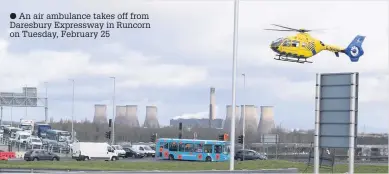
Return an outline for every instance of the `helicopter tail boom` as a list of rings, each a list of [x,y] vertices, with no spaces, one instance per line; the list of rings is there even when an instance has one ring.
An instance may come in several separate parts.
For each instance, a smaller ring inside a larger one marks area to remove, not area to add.
[[[350,58],[351,62],[358,62],[360,57],[361,56],[365,53],[364,52],[362,48],[362,44],[365,38],[365,36],[357,35],[354,39],[349,45],[345,50],[344,48],[344,53]]]

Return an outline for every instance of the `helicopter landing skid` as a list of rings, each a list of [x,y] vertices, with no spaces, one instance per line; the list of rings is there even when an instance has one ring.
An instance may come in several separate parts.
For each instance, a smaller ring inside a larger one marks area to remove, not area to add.
[[[307,59],[305,58],[293,58],[280,55],[276,55],[278,56],[274,58],[276,60],[285,61],[299,63],[303,63],[301,64],[308,63],[314,63],[310,61],[305,60]]]

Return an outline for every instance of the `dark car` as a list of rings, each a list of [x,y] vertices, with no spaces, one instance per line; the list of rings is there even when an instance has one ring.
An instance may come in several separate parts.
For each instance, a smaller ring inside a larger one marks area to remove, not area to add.
[[[239,161],[248,160],[267,160],[267,156],[259,153],[253,150],[250,150],[246,149],[248,150],[244,149],[246,150],[241,149],[243,150],[238,150],[235,155],[235,160],[241,160]]]
[[[142,158],[146,155],[143,153],[138,153],[133,150],[129,147],[125,147],[122,149],[126,152],[125,157],[126,158],[131,157],[138,158]]]
[[[44,160],[59,161],[60,159],[61,158],[57,155],[53,153],[46,150],[30,150],[26,152],[24,156],[24,160],[29,161],[37,161]]]

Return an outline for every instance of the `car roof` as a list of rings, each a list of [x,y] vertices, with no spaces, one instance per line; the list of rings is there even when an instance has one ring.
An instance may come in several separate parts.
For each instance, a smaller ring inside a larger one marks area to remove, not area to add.
[[[16,134],[23,135],[32,135],[28,132],[23,131],[19,131],[15,133],[18,133]]]
[[[250,152],[248,151],[252,152],[256,152],[256,151],[249,149],[241,149],[239,150],[238,151],[238,152],[242,152],[245,151]]]

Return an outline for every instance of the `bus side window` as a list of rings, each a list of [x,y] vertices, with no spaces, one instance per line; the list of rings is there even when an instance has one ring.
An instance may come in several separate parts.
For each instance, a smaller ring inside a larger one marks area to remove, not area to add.
[[[195,152],[202,153],[203,152],[203,148],[202,144],[195,144],[194,147]]]
[[[212,145],[204,145],[204,153],[212,153],[212,147],[213,149]]]
[[[176,142],[171,142],[173,143],[170,143],[169,151],[177,151],[178,150],[178,146]]]
[[[185,146],[185,152],[193,152],[194,149],[193,144],[187,143]]]
[[[181,143],[180,145],[179,143],[179,150],[177,151],[181,152],[184,152],[185,150],[185,144]]]
[[[163,146],[164,149],[168,149],[169,147],[169,143],[165,143]]]
[[[213,146],[215,147],[215,153],[223,153],[223,149],[222,145],[217,145]]]

